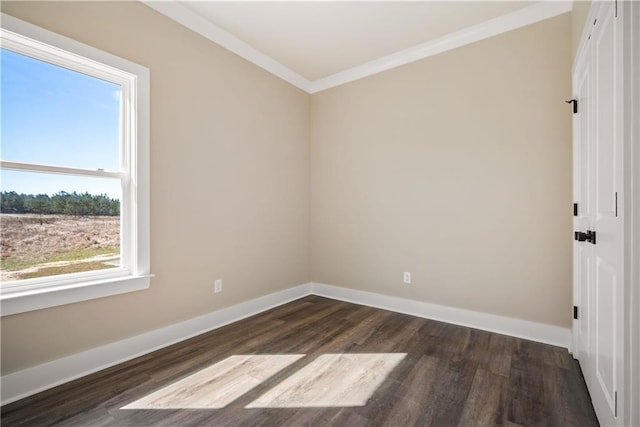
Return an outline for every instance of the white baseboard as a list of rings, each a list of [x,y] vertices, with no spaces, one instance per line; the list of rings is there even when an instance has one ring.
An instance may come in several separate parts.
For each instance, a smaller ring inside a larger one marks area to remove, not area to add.
[[[55,360],[3,376],[0,381],[2,405],[12,402],[59,385],[140,356],[264,311],[310,294],[310,284],[303,284],[197,317],[125,339]]]
[[[484,330],[566,348],[570,350],[571,340],[571,329],[496,315],[445,306],[363,291],[317,283],[311,283],[311,294],[411,315],[463,326]]]
[[[52,361],[3,376],[0,380],[1,388],[1,405],[6,404],[140,356],[264,311],[311,294],[445,322],[484,330],[569,348],[571,340],[570,329],[511,318],[433,304],[368,292],[317,283],[308,283],[274,293],[188,320]]]

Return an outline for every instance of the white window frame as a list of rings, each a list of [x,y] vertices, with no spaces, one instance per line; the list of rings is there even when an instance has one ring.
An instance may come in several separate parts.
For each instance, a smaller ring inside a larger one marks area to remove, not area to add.
[[[149,72],[147,68],[5,14],[1,14],[0,46],[5,49],[120,85],[122,89],[121,104],[122,112],[120,128],[121,138],[120,169],[116,171],[95,170],[0,160],[0,168],[8,170],[61,174],[89,177],[118,178],[122,184],[121,217],[121,266],[117,268],[6,282],[0,286],[0,314],[4,316],[97,298],[145,289],[150,286],[150,275],[149,176]]]

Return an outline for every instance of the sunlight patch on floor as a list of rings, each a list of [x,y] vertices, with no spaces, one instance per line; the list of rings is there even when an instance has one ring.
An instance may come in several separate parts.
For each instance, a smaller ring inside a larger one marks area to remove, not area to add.
[[[341,407],[364,406],[376,390],[393,370],[405,357],[407,353],[372,353],[370,354],[328,354],[322,355],[300,370],[280,383],[245,407],[248,408],[288,408],[311,407]]]
[[[303,353],[292,355],[235,355],[210,366],[121,408],[122,409],[211,409],[222,408],[249,391],[278,372],[305,356]]]

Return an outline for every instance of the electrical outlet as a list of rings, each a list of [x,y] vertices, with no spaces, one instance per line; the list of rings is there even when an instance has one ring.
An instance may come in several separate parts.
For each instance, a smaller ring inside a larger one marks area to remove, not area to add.
[[[222,292],[222,280],[220,279],[216,279],[214,282],[214,293],[217,293]]]
[[[406,284],[411,284],[411,273],[409,272],[404,272],[403,277],[403,282]]]

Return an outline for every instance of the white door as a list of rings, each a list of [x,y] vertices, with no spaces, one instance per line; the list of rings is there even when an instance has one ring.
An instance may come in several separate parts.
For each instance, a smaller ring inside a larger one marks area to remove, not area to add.
[[[599,421],[603,425],[621,425],[623,416],[622,393],[624,385],[623,336],[624,303],[623,298],[623,245],[622,190],[623,169],[622,148],[621,37],[621,30],[615,2],[604,2],[593,5],[599,9],[591,26],[591,34],[574,72],[574,93],[578,101],[578,112],[575,116],[574,155],[574,196],[578,205],[578,214],[573,220],[577,239],[574,244],[574,299],[578,309],[578,317],[574,325],[575,354],[581,365]]]

